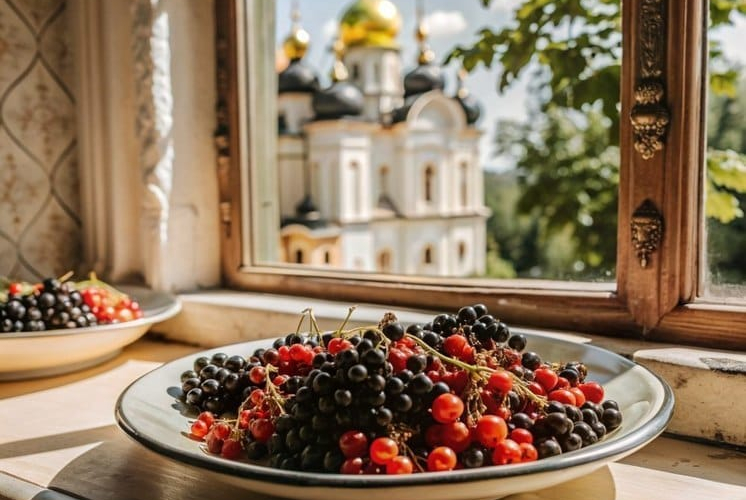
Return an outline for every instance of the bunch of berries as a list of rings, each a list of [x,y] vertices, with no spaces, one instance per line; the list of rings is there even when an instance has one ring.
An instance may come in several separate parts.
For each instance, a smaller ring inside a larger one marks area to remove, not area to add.
[[[550,363],[526,348],[528,340],[489,314],[484,304],[462,307],[456,315],[440,314],[427,324],[404,326],[389,312],[377,327],[344,329],[321,334],[311,311],[306,312],[311,326],[309,334],[294,333],[277,340],[268,349],[258,349],[247,358],[222,353],[196,359],[192,370],[182,373],[182,401],[202,411],[189,430],[194,437],[205,441],[205,451],[231,459],[244,458],[258,460],[280,469],[351,474],[404,474],[526,462],[573,451],[596,442],[621,424],[622,415],[616,402],[604,399],[604,387],[589,379],[583,362]]]

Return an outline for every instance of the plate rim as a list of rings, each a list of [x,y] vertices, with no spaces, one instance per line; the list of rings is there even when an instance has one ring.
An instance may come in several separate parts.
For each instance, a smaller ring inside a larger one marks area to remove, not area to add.
[[[163,441],[154,440],[138,431],[123,412],[123,400],[134,386],[159,371],[165,371],[168,367],[211,351],[224,350],[234,347],[271,342],[275,337],[218,346],[190,354],[168,362],[139,377],[126,387],[118,397],[114,413],[118,426],[130,437],[148,449],[182,463],[220,473],[236,478],[289,486],[306,486],[350,489],[363,488],[384,488],[418,486],[486,481],[558,471],[603,460],[607,462],[616,460],[636,450],[662,434],[672,417],[675,400],[671,387],[658,375],[647,368],[618,354],[598,346],[524,332],[514,327],[515,332],[531,337],[539,337],[554,343],[575,346],[614,357],[629,369],[640,369],[652,377],[662,390],[663,395],[660,407],[643,426],[614,442],[580,449],[584,452],[573,456],[573,452],[528,463],[484,467],[441,472],[427,472],[405,475],[350,475],[282,470],[260,465],[223,459],[209,455],[186,454]]]

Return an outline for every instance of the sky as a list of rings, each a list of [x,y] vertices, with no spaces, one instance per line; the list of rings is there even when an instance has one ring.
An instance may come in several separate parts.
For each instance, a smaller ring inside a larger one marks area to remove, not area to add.
[[[423,0],[429,34],[429,44],[436,55],[436,61],[441,61],[452,48],[460,44],[467,45],[477,38],[475,33],[486,26],[495,31],[507,25],[512,17],[512,11],[522,0],[494,0],[489,8],[482,7],[480,0]],[[529,107],[534,101],[527,90],[528,78],[526,74],[502,93],[498,93],[496,85],[500,73],[496,63],[490,70],[480,66],[469,74],[466,80],[466,86],[479,100],[482,107],[482,114],[477,126],[484,131],[480,144],[481,162],[485,169],[502,171],[511,168],[510,161],[504,158],[496,158],[494,148],[495,127],[498,119],[526,120]],[[338,19],[352,0],[297,0],[301,15],[301,24],[311,36],[311,44],[306,59],[307,63],[318,71],[323,83],[328,83],[328,76],[333,60],[330,47],[337,31]],[[392,0],[399,9],[403,22],[398,38],[401,49],[404,74],[416,66],[417,46],[414,38],[415,22],[415,0]],[[722,41],[726,57],[746,65],[746,17],[740,15],[733,26],[719,28],[717,32],[710,35]],[[290,29],[290,15],[293,0],[276,0],[277,10],[276,38],[279,47]],[[446,92],[451,94],[455,91],[457,63],[452,63],[446,70]]]

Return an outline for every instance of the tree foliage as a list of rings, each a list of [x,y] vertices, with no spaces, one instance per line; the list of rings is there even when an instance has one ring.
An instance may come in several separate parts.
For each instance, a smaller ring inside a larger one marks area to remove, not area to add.
[[[498,127],[498,152],[515,158],[522,189],[517,205],[519,213],[535,215],[539,221],[539,230],[545,240],[554,235],[569,233],[581,264],[575,268],[586,272],[590,268],[607,273],[609,264],[615,261],[616,220],[619,152],[619,94],[621,47],[621,13],[619,0],[523,0],[513,11],[512,22],[500,30],[480,29],[473,44],[454,47],[445,62],[457,60],[469,71],[480,65],[500,67],[496,91],[503,92],[526,73],[533,93],[538,99],[527,123],[501,122]],[[739,193],[746,192],[746,156],[713,146],[711,141],[707,162],[707,216],[726,223],[742,216]],[[715,95],[736,98],[740,69],[727,61],[718,42],[710,42],[710,89]],[[746,14],[746,0],[710,0],[710,27],[730,24],[736,15]],[[485,7],[498,0],[480,0]],[[722,133],[730,133],[727,123]]]

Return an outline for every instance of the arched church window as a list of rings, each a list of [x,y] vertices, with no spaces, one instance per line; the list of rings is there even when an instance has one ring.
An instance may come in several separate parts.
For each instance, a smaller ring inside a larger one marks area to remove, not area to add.
[[[297,249],[295,252],[295,263],[299,264],[303,264],[304,262],[304,253],[302,249]]]
[[[428,246],[424,249],[423,258],[423,263],[426,264],[432,264],[433,262],[433,251],[432,246]]]
[[[466,161],[462,161],[460,164],[460,205],[465,208],[468,204],[468,165]]]
[[[350,203],[351,208],[355,214],[359,214],[361,210],[362,186],[360,169],[358,161],[353,161],[349,163],[351,181],[350,192],[353,198],[351,204]]]
[[[463,262],[466,256],[466,243],[462,241],[458,243],[458,259]]]
[[[426,202],[431,202],[433,198],[433,189],[434,177],[435,173],[434,168],[429,164],[424,171],[424,198]]]
[[[358,63],[353,63],[351,68],[352,72],[352,78],[354,81],[358,81],[360,76],[360,67]]]
[[[388,250],[384,250],[379,253],[378,258],[378,266],[379,272],[386,273],[391,273],[391,252]]]
[[[388,194],[389,174],[389,170],[388,166],[381,166],[379,169],[379,187],[381,195]]]
[[[329,250],[326,250],[324,253],[324,263],[326,264],[330,264],[331,262],[331,254]]]

